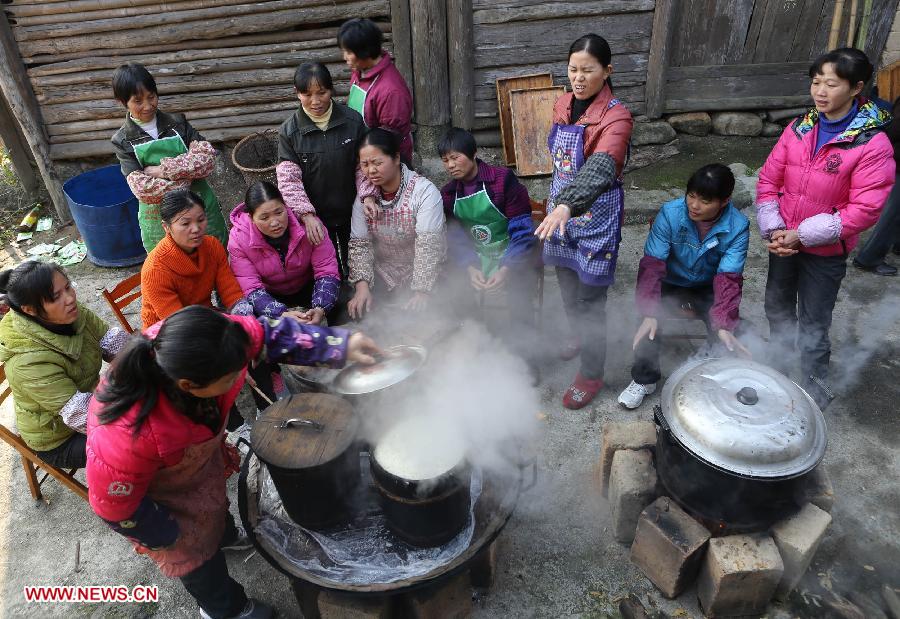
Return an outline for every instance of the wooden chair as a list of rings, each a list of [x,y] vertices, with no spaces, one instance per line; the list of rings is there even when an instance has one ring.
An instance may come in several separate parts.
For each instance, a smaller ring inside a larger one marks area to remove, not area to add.
[[[133,329],[124,315],[122,310],[141,296],[141,290],[134,290],[140,286],[141,274],[142,273],[138,272],[119,282],[112,290],[103,289],[102,294],[109,305],[120,324],[129,333],[134,333]]]
[[[51,476],[58,480],[61,484],[79,496],[86,501],[88,500],[88,488],[74,477],[75,469],[67,471],[43,461],[35,451],[28,447],[18,434],[0,423],[0,438],[19,452],[22,463],[31,494],[36,501],[44,498],[41,492],[41,485]],[[11,388],[6,378],[5,367],[0,362],[0,406],[11,394]],[[38,478],[38,470],[43,470],[43,477]]]
[[[538,255],[536,266],[538,274],[537,297],[536,323],[539,329],[542,329],[542,323],[544,292],[544,287],[545,271],[542,259],[542,252]],[[539,224],[543,221],[547,214],[546,209],[546,200],[542,201],[537,201],[531,198],[531,214],[532,220],[535,225]]]

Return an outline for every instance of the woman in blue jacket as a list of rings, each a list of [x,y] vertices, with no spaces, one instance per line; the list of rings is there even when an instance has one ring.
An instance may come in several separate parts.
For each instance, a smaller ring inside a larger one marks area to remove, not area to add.
[[[749,356],[749,352],[732,333],[738,324],[744,267],[749,243],[749,221],[730,202],[736,180],[729,168],[720,164],[710,164],[699,169],[689,179],[685,197],[670,201],[661,208],[652,225],[639,266],[636,294],[637,307],[643,319],[633,340],[634,358],[631,383],[619,396],[619,403],[630,409],[637,408],[645,396],[653,393],[660,378],[659,318],[665,316],[673,306],[692,310],[705,322],[711,341],[719,341],[730,351]]]

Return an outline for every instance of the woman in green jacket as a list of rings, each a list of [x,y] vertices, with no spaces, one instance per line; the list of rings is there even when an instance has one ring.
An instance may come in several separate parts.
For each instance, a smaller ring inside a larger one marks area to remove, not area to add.
[[[88,403],[98,382],[102,360],[111,360],[129,337],[121,328],[111,328],[93,312],[77,302],[75,289],[62,267],[51,263],[28,261],[0,274],[0,292],[10,309],[0,322],[0,355],[13,396],[17,429],[24,442],[49,463],[62,468],[81,468],[85,466],[86,422]]]

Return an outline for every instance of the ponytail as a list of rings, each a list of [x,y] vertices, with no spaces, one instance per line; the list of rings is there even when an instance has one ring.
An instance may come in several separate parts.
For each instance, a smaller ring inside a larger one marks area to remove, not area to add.
[[[241,325],[213,309],[200,306],[189,306],[173,314],[163,322],[154,340],[139,334],[116,356],[107,377],[107,381],[94,397],[105,406],[98,416],[100,424],[108,424],[120,418],[140,402],[140,408],[132,426],[136,435],[157,404],[160,392],[165,393],[171,402],[184,413],[189,415],[188,402],[198,400],[177,386],[176,380],[186,379],[199,387],[205,387],[226,375],[241,370],[249,361],[250,338]]]

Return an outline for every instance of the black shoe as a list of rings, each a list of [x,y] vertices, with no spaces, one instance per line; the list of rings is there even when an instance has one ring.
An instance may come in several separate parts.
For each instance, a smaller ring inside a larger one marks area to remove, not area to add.
[[[803,388],[812,398],[823,412],[836,397],[834,393],[822,378],[814,376],[809,376],[804,383]]]
[[[860,263],[855,257],[852,262],[854,267],[858,269],[882,276],[893,276],[897,275],[898,271],[897,267],[890,265],[883,261],[873,267],[868,266]]]

